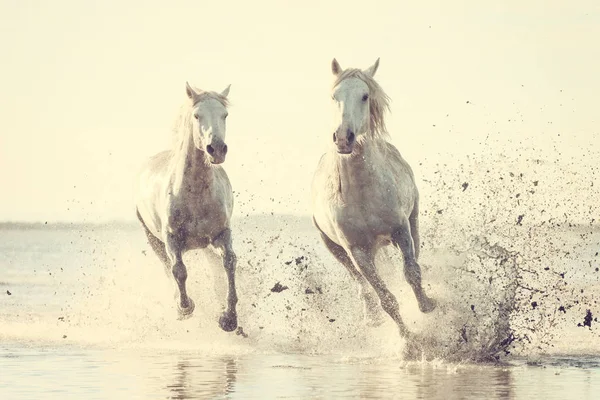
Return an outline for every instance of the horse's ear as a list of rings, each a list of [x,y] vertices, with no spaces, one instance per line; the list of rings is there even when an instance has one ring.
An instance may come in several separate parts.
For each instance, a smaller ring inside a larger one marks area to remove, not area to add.
[[[197,94],[194,90],[189,84],[186,80],[186,93],[189,98],[193,100],[197,95]]]
[[[377,71],[379,64],[380,59],[378,58],[374,64],[366,70],[364,72],[373,77]]]
[[[227,97],[229,93],[231,85],[231,84],[227,86],[221,93],[221,94],[223,97]]]
[[[334,58],[332,61],[331,65],[332,73],[337,76],[342,72],[342,69],[340,65],[336,59]]]

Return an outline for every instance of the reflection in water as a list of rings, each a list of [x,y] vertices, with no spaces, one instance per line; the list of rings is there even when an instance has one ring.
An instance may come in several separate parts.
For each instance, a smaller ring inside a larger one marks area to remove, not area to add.
[[[404,363],[398,360],[366,359],[353,360],[288,354],[270,355],[247,355],[234,358],[183,354],[167,363],[171,370],[166,372],[165,358],[152,356],[144,360],[155,367],[148,371],[150,384],[145,387],[145,398],[190,399],[224,399],[309,398],[313,399],[362,398],[381,398],[458,399],[471,398],[496,400],[540,397],[550,399],[564,398],[577,394],[582,398],[600,388],[600,380],[590,379],[590,371],[577,368],[562,369],[560,373],[562,380],[556,381],[556,369],[525,366],[434,363]],[[600,370],[594,365],[590,365],[592,376],[599,376]]]
[[[513,372],[510,367],[466,365],[462,366],[442,364],[437,366],[429,364],[417,363],[404,364],[397,361],[367,360],[352,362],[329,360],[293,355],[237,359],[225,358],[212,360],[184,359],[176,363],[176,372],[169,387],[169,399],[231,398],[236,399],[293,398],[400,398],[404,397],[432,399],[481,398],[495,400],[515,398]],[[246,368],[241,380],[237,377],[239,369],[244,364]]]
[[[169,393],[168,398],[182,400],[204,398],[220,398],[228,395],[234,392],[236,380],[237,368],[236,361],[232,358],[225,357],[217,359],[192,359],[188,358],[182,359],[176,363],[172,378],[172,383],[165,385]]]
[[[438,366],[419,363],[411,363],[406,365],[396,362],[375,362],[355,364],[336,364],[313,371],[313,380],[321,384],[326,380],[330,389],[352,398],[403,398],[436,399],[455,399],[469,398],[498,400],[515,398],[513,387],[512,369],[492,366],[482,366],[468,365],[462,367],[444,364]],[[328,371],[326,379],[318,374]]]
[[[494,367],[476,367],[472,366],[455,372],[447,371],[442,372],[431,369],[414,368],[422,370],[419,372],[420,378],[415,389],[418,398],[433,399],[456,398],[499,399],[510,399],[514,398],[514,394],[512,390],[512,373],[510,369]],[[407,372],[410,373],[415,369],[409,368]]]
[[[598,356],[554,359],[541,359],[534,365],[523,362],[503,366],[467,364],[404,362],[397,360],[374,358],[363,359],[285,354],[250,354],[218,357],[195,353],[96,351],[62,348],[40,350],[24,347],[2,345],[0,349],[0,399],[14,399],[29,398],[40,400],[51,399],[175,399],[266,399],[279,398],[302,399],[410,398],[421,399],[527,399],[531,398],[560,399],[566,398],[595,399],[600,391],[600,360]]]

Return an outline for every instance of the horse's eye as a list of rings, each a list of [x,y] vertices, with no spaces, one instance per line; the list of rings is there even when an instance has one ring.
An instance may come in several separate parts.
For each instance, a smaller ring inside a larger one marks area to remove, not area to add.
[[[368,94],[364,94],[362,98],[362,101],[365,102],[368,100],[369,96]]]
[[[198,119],[199,118],[197,114],[194,114],[194,117],[197,121]]]
[[[225,114],[223,118],[226,119],[228,116],[228,114]]]

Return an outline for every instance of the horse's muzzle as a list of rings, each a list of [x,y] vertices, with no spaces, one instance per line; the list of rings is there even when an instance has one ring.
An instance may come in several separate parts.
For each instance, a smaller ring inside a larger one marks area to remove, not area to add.
[[[337,152],[340,154],[348,154],[352,153],[354,145],[356,140],[356,137],[352,129],[349,128],[344,131],[339,129],[335,132],[333,136],[333,140],[337,148]]]
[[[206,146],[206,150],[209,156],[211,164],[220,164],[224,162],[228,151],[228,148],[226,144],[222,142],[214,142]]]
[[[351,154],[353,150],[353,149],[351,146],[349,149],[345,148],[346,149],[340,149],[338,146],[337,150],[338,154],[345,155]]]

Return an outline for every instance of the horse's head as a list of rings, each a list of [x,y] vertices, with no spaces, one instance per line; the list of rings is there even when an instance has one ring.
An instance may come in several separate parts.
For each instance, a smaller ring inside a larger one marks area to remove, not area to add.
[[[374,82],[373,77],[377,70],[379,63],[379,58],[372,66],[365,70],[351,69],[343,70],[335,58],[334,58],[331,65],[332,71],[336,78],[336,82],[333,91],[332,97],[338,111],[336,126],[333,135],[333,141],[337,147],[338,154],[348,154],[352,153],[354,145],[359,137],[367,132],[371,126],[372,110],[373,102],[370,96],[373,96],[372,89],[367,82],[372,81]]]
[[[206,152],[212,164],[220,164],[224,162],[227,154],[227,146],[225,142],[226,131],[227,105],[227,96],[229,92],[230,86],[229,86],[219,94],[214,92],[196,92],[186,81],[186,91],[188,96],[192,102],[193,129],[192,133],[195,146],[200,150]]]

